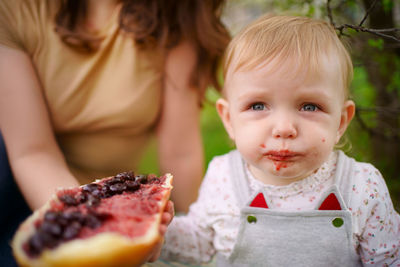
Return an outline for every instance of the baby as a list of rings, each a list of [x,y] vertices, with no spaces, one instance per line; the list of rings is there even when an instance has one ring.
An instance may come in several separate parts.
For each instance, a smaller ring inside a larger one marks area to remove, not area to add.
[[[358,162],[334,148],[341,138],[355,113],[355,103],[349,99],[349,87],[352,77],[352,63],[348,53],[337,36],[333,27],[324,21],[301,17],[267,15],[257,20],[239,33],[232,41],[227,51],[224,64],[225,83],[223,97],[217,101],[216,107],[227,132],[238,148],[225,155],[216,157],[211,162],[201,188],[198,200],[192,205],[187,216],[175,217],[168,228],[162,254],[164,259],[195,263],[210,261],[216,255],[217,266],[400,266],[400,216],[395,211],[385,182],[378,170],[370,164]]]

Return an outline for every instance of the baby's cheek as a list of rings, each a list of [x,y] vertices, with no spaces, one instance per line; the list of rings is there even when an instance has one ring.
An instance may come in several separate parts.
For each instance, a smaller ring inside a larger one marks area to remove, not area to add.
[[[310,169],[317,169],[326,161],[327,161],[332,150],[333,149],[326,145],[328,141],[326,139],[322,139],[320,145],[313,149],[311,153],[310,152],[309,162],[308,164]]]
[[[254,150],[258,150],[260,146],[260,144],[263,144],[265,140],[264,139],[261,134],[253,131],[249,132],[245,132],[245,131],[236,136],[236,141],[235,139],[236,144],[246,148],[248,149],[250,148]]]

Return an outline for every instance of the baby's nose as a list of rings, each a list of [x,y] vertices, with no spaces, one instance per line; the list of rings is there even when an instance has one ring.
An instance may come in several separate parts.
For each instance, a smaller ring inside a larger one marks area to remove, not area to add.
[[[293,122],[288,120],[284,121],[282,121],[277,123],[274,127],[272,131],[272,134],[274,138],[289,138],[289,139],[298,137],[297,136],[297,130]]]

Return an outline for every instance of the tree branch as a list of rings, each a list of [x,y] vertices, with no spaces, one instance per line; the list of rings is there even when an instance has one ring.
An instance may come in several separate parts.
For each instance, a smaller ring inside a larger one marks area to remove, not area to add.
[[[400,29],[396,28],[384,29],[377,29],[365,28],[365,27],[348,24],[343,24],[340,26],[334,28],[340,31],[339,32],[343,35],[343,30],[347,28],[353,29],[354,30],[358,32],[365,32],[370,33],[377,36],[393,40],[397,42],[400,42],[400,39],[395,36],[386,34],[385,33],[389,32],[397,33],[395,32],[400,32]]]
[[[331,0],[327,0],[327,12],[330,23],[336,28],[335,21],[334,23],[332,12],[331,5],[330,7]]]
[[[361,27],[362,27],[363,24],[366,20],[372,10],[375,6],[377,2],[377,0],[374,0],[374,1],[371,5],[366,12],[366,13],[361,21],[358,26]]]
[[[365,22],[378,1],[379,0],[374,0],[370,7],[366,10],[366,12],[364,16],[358,25],[347,24],[343,24],[339,26],[336,26],[336,24],[333,18],[333,14],[331,6],[331,0],[327,0],[326,9],[327,7],[327,14],[330,22],[334,27],[335,29],[339,31],[339,36],[349,36],[344,33],[345,28],[346,29],[352,29],[358,32],[366,32],[383,38],[390,39],[396,42],[400,42],[400,38],[396,37],[395,33],[400,32],[399,28],[376,29],[369,28],[362,26]],[[387,34],[389,33],[393,33],[393,35]]]

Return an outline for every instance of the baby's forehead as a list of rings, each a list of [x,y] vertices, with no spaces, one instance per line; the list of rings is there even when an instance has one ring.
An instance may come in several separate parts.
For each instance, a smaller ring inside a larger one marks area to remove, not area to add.
[[[260,101],[275,105],[279,99],[289,103],[296,103],[296,106],[301,101],[311,101],[324,100],[328,101],[347,100],[346,91],[343,87],[336,74],[327,72],[325,75],[309,74],[305,72],[296,72],[286,69],[272,70],[268,68],[260,68],[256,70],[240,71],[232,73],[231,79],[226,82],[224,97],[230,102],[235,103],[246,103],[250,101]]]
[[[341,62],[340,58],[337,53],[330,52],[330,51],[307,53],[303,53],[300,51],[297,53],[293,53],[289,54],[285,53],[278,53],[274,54],[270,53],[266,54],[259,54],[248,52],[234,55],[225,66],[225,75],[228,76],[230,72],[249,71],[253,71],[267,66],[272,72],[277,71],[284,75],[295,75],[293,76],[308,74],[319,74],[331,69],[336,68],[338,73],[339,72],[345,71]]]
[[[254,61],[246,64],[242,64],[239,62],[232,61],[225,73],[225,82],[229,91],[229,85],[231,81],[237,82],[237,79],[245,73],[249,74],[262,80],[262,78],[269,78],[274,77],[283,82],[288,80],[299,83],[306,83],[315,82],[321,79],[325,79],[329,78],[337,82],[343,83],[343,72],[339,61],[336,57],[323,55],[318,60],[314,60],[314,62],[302,60],[298,58],[288,58],[284,59],[276,57],[265,60]]]

